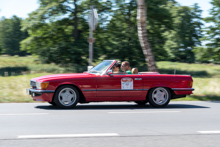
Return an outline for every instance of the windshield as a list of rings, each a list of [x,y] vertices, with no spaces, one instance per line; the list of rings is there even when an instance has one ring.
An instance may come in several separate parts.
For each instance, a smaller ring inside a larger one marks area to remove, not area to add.
[[[112,60],[106,60],[102,62],[87,72],[95,74],[101,74],[107,70],[110,65],[115,61]]]

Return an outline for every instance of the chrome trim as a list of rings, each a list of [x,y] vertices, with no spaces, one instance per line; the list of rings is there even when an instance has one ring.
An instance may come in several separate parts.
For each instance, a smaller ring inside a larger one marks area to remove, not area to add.
[[[97,91],[95,90],[81,90],[84,91]]]
[[[134,78],[134,80],[142,80],[142,78]]]
[[[36,85],[36,81],[34,80],[30,80],[30,84],[31,88],[32,86],[31,82],[35,82],[35,87]]]
[[[100,90],[96,90],[99,91],[140,91],[144,89],[102,89]]]
[[[117,73],[113,73],[110,75],[139,75],[140,76],[142,74],[131,74],[123,73],[125,74],[121,73],[119,74]]]
[[[118,61],[116,60],[102,60],[105,61]]]
[[[54,90],[39,90],[33,89],[29,89],[30,92],[35,93],[54,93],[56,91]]]
[[[148,89],[101,89],[99,90],[81,90],[84,91],[137,91],[146,90],[150,90]]]
[[[106,73],[107,73],[108,69],[110,69],[114,65],[113,63],[118,60],[103,60],[102,62],[104,61],[114,61],[111,64],[107,69],[102,72],[98,74],[100,75],[103,76],[103,75],[107,75]],[[90,73],[90,74],[93,74],[93,73]],[[95,66],[93,67],[94,68]],[[109,68],[109,67],[111,67]],[[88,72],[89,73],[89,71]],[[113,64],[113,65],[112,65]],[[111,65],[112,65],[112,66]]]
[[[172,90],[177,91],[194,91],[194,88],[171,88]]]
[[[114,64],[113,65],[112,64],[106,69],[106,71],[103,71],[103,73],[102,74],[100,74],[102,77],[103,75],[109,75],[107,73],[109,69],[111,69],[115,64],[117,62],[117,60],[103,60],[103,61],[113,61]],[[115,61],[116,61],[116,62]],[[115,63],[114,63],[115,62]]]
[[[129,74],[120,74],[114,73],[110,75],[113,75],[111,76],[116,75],[131,75]]]

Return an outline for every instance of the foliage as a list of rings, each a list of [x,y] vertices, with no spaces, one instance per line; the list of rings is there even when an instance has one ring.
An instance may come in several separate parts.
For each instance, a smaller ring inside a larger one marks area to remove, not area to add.
[[[13,16],[12,18],[8,19],[4,18],[4,17],[0,19],[0,54],[2,51],[2,53],[10,55],[25,55],[27,54],[23,51],[20,51],[20,41],[26,38],[28,35],[26,31],[24,32],[21,31],[21,25],[22,19],[17,17],[18,16]]]
[[[193,63],[195,62],[195,58],[194,53],[192,50],[193,48],[198,46],[202,44],[201,43],[200,39],[202,36],[201,28],[203,24],[202,21],[201,14],[201,10],[198,5],[199,4],[194,4],[193,7],[171,5],[173,4],[171,2],[170,5],[169,5],[173,19],[173,29],[171,30],[166,31],[163,35],[167,38],[166,42],[164,46],[169,55],[169,59],[176,61],[184,62]]]
[[[197,60],[200,62],[216,63],[220,64],[220,30],[219,32],[220,24],[220,1],[218,0],[212,0],[211,3],[213,6],[210,11],[210,17],[204,18],[204,22],[205,21],[208,23],[210,23],[210,25],[204,29],[205,35],[202,39],[202,40],[206,42],[205,46],[202,46],[195,48],[195,52],[197,57]]]
[[[47,0],[40,0],[40,7],[36,11],[32,12],[22,25],[22,30],[27,30],[30,36],[21,42],[21,47],[22,49],[39,56],[40,60],[46,63],[54,63],[64,65],[78,65],[82,67],[86,66],[88,61],[88,46],[87,39],[89,36],[89,28],[87,22],[88,11],[90,5],[95,5],[99,14],[99,25],[94,34],[96,41],[94,45],[94,62],[98,61],[103,57],[112,59],[129,60],[132,66],[144,66],[146,65],[137,34],[137,7],[136,0],[122,1],[124,0],[112,1],[105,1],[95,0],[91,1],[87,0],[76,0],[72,1],[68,0],[55,0],[51,1]],[[194,62],[194,55],[192,51],[188,50],[184,52],[179,52],[179,49],[183,44],[184,48],[192,48],[201,42],[198,41],[200,34],[199,30],[201,25],[200,20],[200,11],[197,5],[192,8],[179,6],[172,1],[166,0],[154,0],[150,1],[147,1],[147,24],[148,37],[157,61],[164,60],[171,60],[190,62]]]
[[[23,30],[28,30],[30,37],[23,40],[21,46],[23,50],[27,50],[32,53],[38,55],[43,62],[48,63],[54,62],[53,63],[65,65],[70,64],[84,66],[87,64],[88,52],[88,44],[87,40],[89,27],[86,21],[85,15],[87,14],[88,6],[88,1],[81,1],[73,0],[75,1],[65,0],[52,0],[54,1],[46,0],[40,0],[40,8],[30,14],[23,24]],[[89,3],[93,3],[103,9],[104,8],[103,12],[107,10],[107,8],[97,1],[93,1]]]
[[[97,37],[97,41],[95,45],[102,48],[102,55],[105,55],[106,58],[117,59],[121,61],[128,60],[131,64],[131,66],[141,66],[142,68],[146,66],[146,61],[145,63],[144,56],[140,44],[138,37],[137,26],[137,5],[136,0],[125,1],[119,0],[114,3],[113,11],[111,14],[112,18],[104,30],[104,34],[99,34],[95,37]],[[153,1],[147,1],[148,13],[147,14],[148,22],[147,20],[148,26],[147,30],[149,35],[148,36],[150,42],[157,61],[160,60],[166,60],[167,56],[166,52],[163,47],[166,38],[162,36],[163,30],[159,28],[163,27],[167,29],[171,29],[172,23],[171,15],[168,9],[163,8],[167,4],[167,0],[159,1],[155,0]]]
[[[135,1],[131,1],[127,3],[123,3],[123,1],[117,1],[116,5],[114,7],[114,12],[110,21],[107,25],[104,34],[98,34],[97,36],[97,46],[98,46],[103,49],[101,53],[107,57],[105,58],[112,59],[118,59],[122,61],[126,60],[130,61],[131,65],[134,65],[141,61],[142,63],[144,60],[144,58],[137,35],[136,14],[136,10],[137,6]],[[139,56],[140,54],[142,58],[138,58]],[[100,39],[99,41],[98,39],[99,37]]]

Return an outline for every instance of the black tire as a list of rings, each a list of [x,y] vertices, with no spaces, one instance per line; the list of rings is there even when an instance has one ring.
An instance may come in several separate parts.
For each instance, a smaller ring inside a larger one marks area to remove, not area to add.
[[[142,101],[135,101],[136,104],[140,105],[144,105],[149,102],[145,100]]]
[[[155,88],[154,88],[149,91],[148,98],[149,102],[152,107],[161,108],[167,106],[170,101],[171,97],[171,93],[169,89],[164,87],[157,87]]]
[[[65,85],[60,87],[56,90],[54,97],[54,101],[56,105],[62,108],[68,109],[73,108],[75,107],[79,100],[79,93],[77,89],[73,86],[69,85]]]
[[[57,106],[55,102],[47,102],[53,106]]]

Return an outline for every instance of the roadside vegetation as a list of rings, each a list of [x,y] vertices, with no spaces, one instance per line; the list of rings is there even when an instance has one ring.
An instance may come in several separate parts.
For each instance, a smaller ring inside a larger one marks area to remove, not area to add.
[[[0,102],[33,102],[32,98],[26,94],[26,88],[30,87],[29,83],[30,79],[40,76],[52,74],[73,72],[75,71],[68,68],[67,70],[65,67],[60,67],[54,64],[40,64],[35,57],[31,56],[24,57],[12,56],[0,56],[0,69],[1,73],[0,78]],[[176,67],[176,74],[187,74],[192,75],[194,81],[193,86],[195,89],[194,94],[185,98],[175,99],[179,101],[194,100],[220,100],[220,74],[219,76],[220,70],[220,65],[208,64],[193,64],[174,62],[162,61],[157,63],[157,65],[161,74],[174,74],[174,70]],[[146,69],[139,69],[140,71],[144,71]],[[10,68],[10,72],[6,71]]]
[[[53,73],[60,73],[64,72],[65,69],[54,64],[42,64],[38,61],[36,57],[32,56],[18,57],[20,56],[11,56],[3,55],[1,56],[0,57],[0,75],[3,76],[11,76],[24,74],[35,73],[40,73],[44,72]]]

